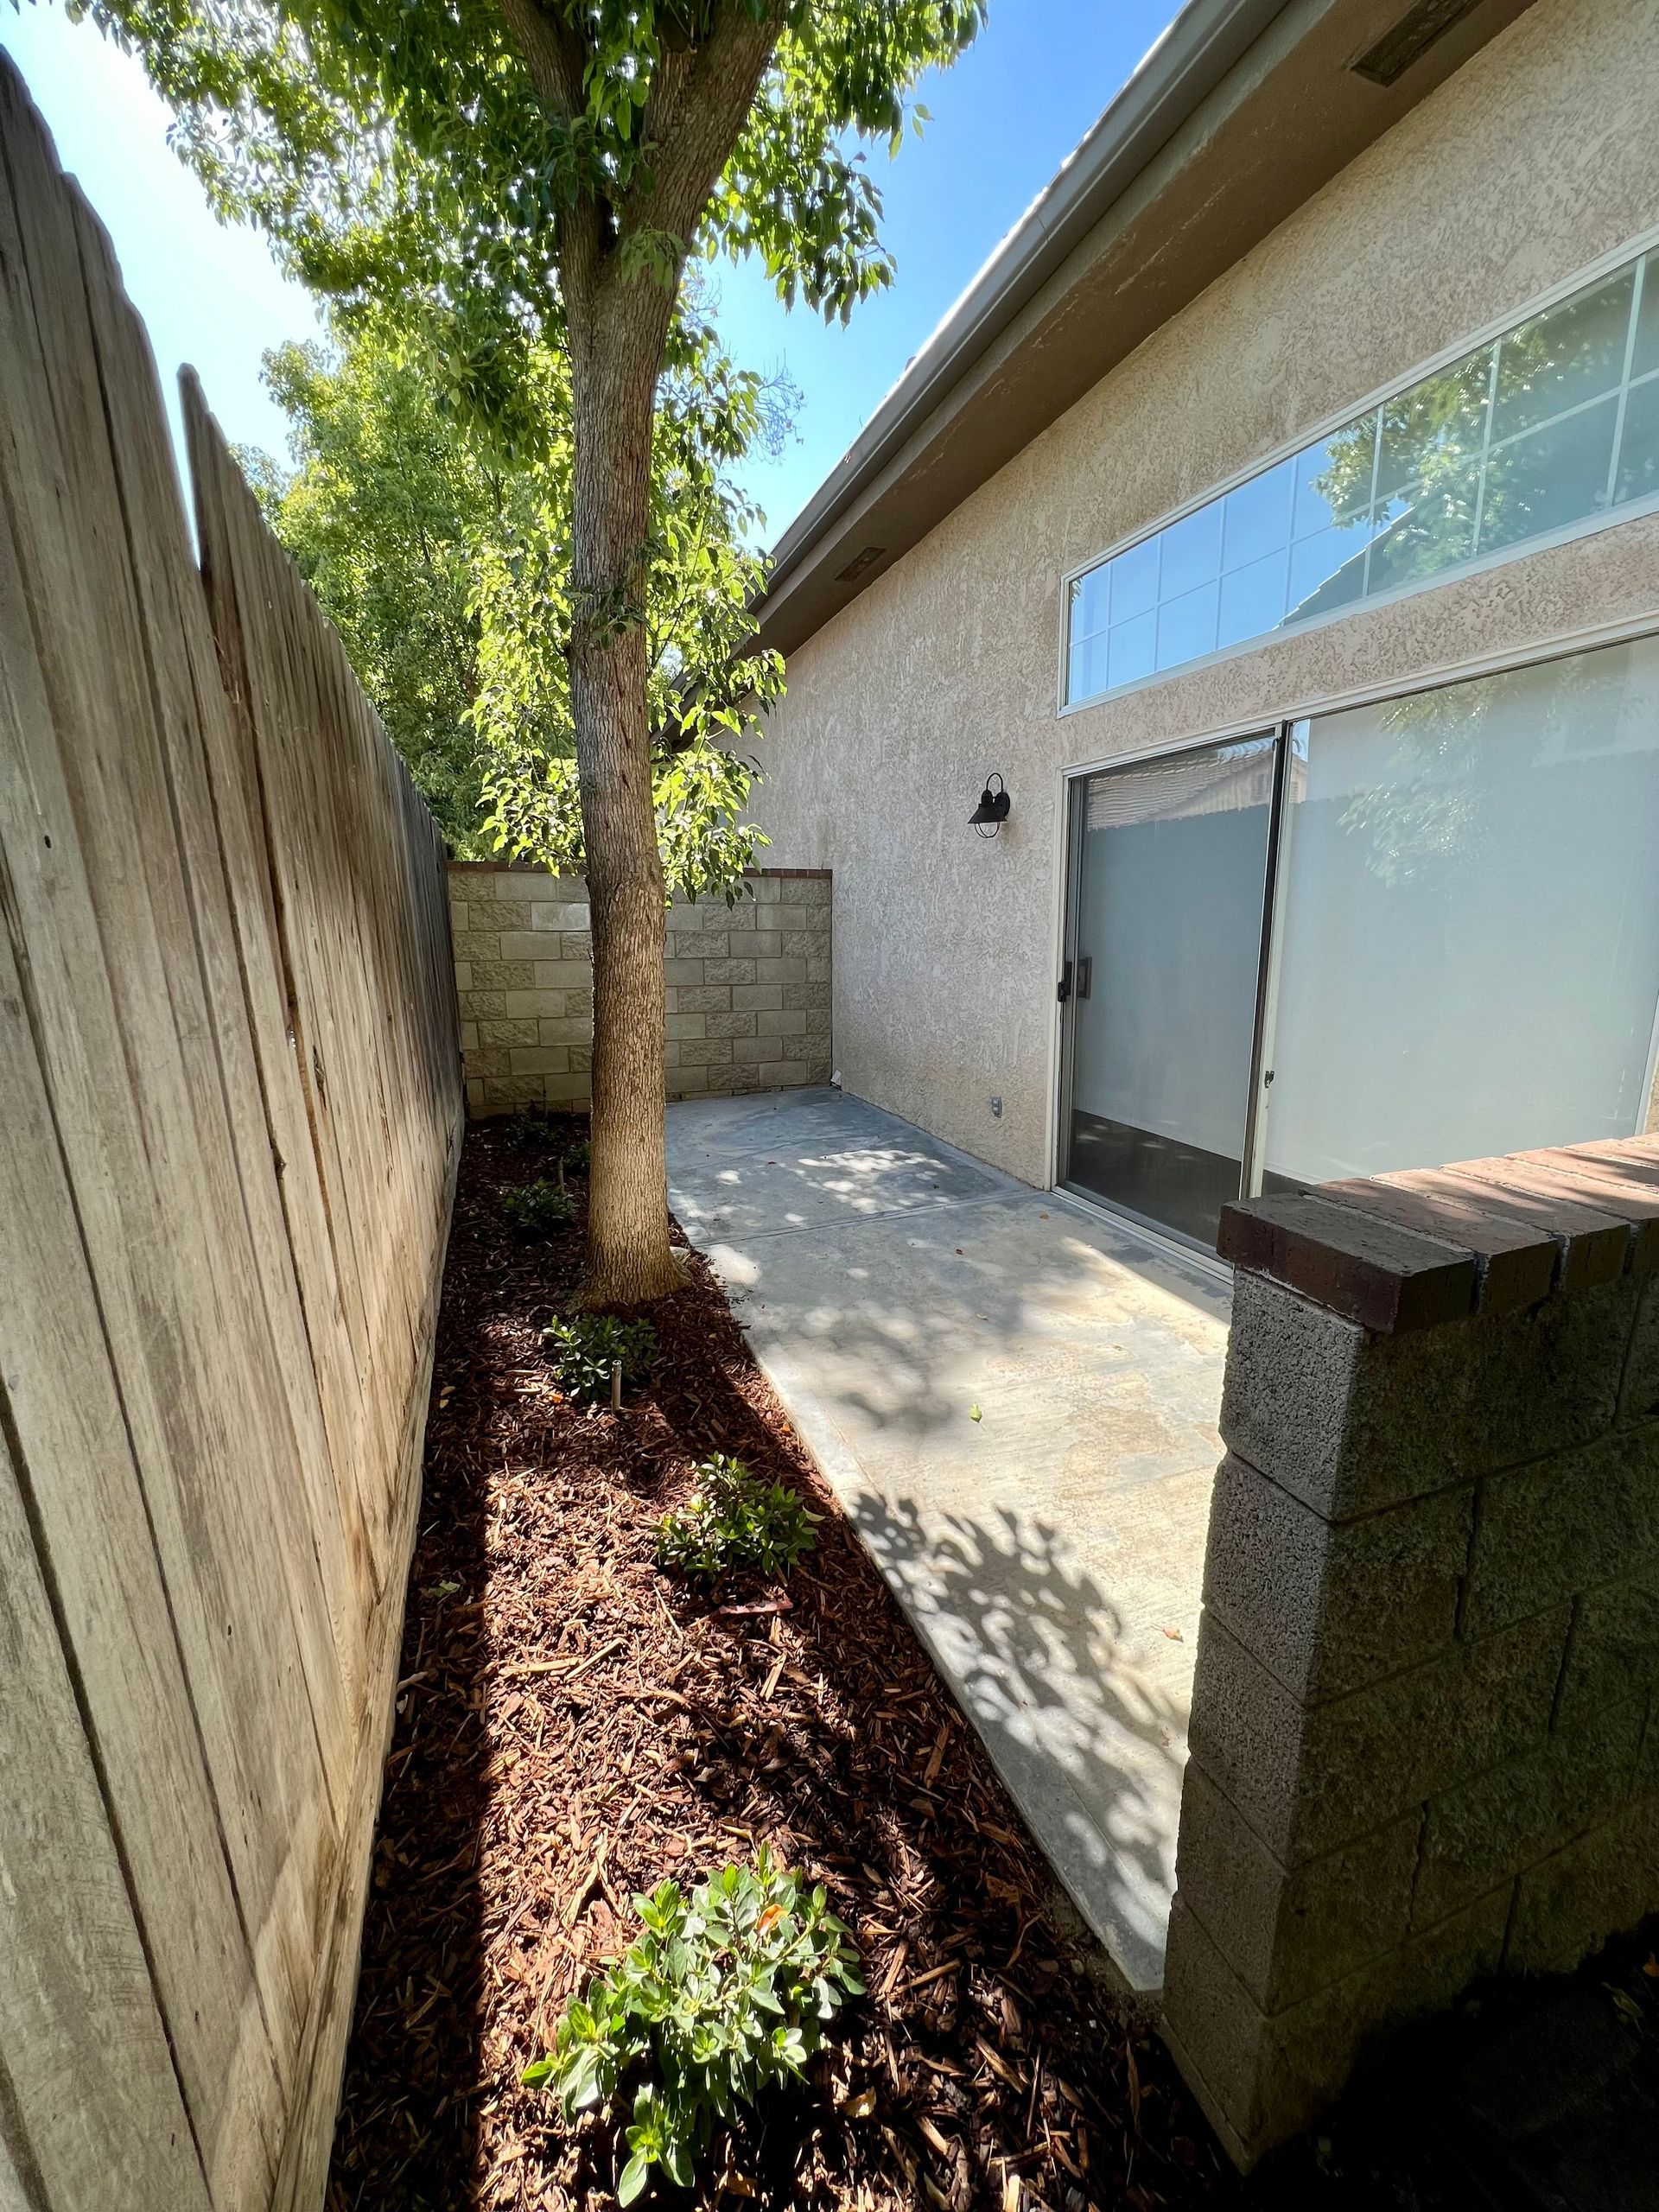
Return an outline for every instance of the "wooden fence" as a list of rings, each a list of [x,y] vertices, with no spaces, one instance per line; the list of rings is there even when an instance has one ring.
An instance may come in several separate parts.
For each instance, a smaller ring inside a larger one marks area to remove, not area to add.
[[[193,384],[185,391],[201,566],[194,558],[153,362],[100,226],[68,181],[10,63],[0,63],[0,2207],[45,2212],[168,2212],[321,2202],[399,1644],[439,1280],[461,1120],[457,1035],[442,842],[317,609],[265,527]]]

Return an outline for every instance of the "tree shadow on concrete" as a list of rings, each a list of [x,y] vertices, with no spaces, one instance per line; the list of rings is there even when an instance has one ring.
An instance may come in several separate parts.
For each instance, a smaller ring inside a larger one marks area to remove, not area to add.
[[[1094,1577],[1077,1567],[1059,1530],[1009,1508],[925,1516],[913,1499],[887,1500],[866,1492],[849,1501],[850,1516],[1071,1892],[1136,1980],[1154,1986],[1160,1975],[1185,1748],[1184,1697],[1131,1656],[1122,1614]]]

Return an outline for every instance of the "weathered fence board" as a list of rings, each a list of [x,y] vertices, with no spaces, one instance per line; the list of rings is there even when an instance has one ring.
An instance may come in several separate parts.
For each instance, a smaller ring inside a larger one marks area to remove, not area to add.
[[[0,1435],[0,1649],[6,1673],[0,1702],[0,1768],[13,1801],[0,1827],[0,2003],[8,2033],[0,2121],[22,2139],[9,2145],[31,2207],[106,2203],[204,2209],[208,2202],[93,1766],[8,1448]]]
[[[153,364],[107,245],[6,63],[0,69],[0,2174],[33,2212],[320,2204],[351,1993],[417,1495],[419,1452],[460,1117],[459,1064],[442,842],[327,626],[263,522],[193,384],[186,398],[203,568],[193,555]]]

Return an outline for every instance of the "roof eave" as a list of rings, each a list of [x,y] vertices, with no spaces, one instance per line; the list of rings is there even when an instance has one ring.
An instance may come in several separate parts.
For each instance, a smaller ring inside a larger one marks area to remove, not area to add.
[[[855,597],[1085,391],[1522,10],[1529,0],[1481,0],[1390,88],[1360,80],[1348,65],[1402,13],[1402,0],[1191,0],[1054,179],[999,247],[779,543],[757,614],[760,641],[792,651]],[[995,386],[995,408],[969,433],[971,408]],[[1125,243],[1116,266],[1101,235],[1116,227]],[[836,574],[856,540],[854,575]]]

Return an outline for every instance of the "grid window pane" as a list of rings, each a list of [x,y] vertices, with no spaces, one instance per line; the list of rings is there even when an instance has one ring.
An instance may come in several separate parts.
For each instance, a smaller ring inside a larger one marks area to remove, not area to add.
[[[1376,493],[1381,498],[1421,481],[1440,467],[1479,454],[1484,439],[1494,349],[1489,346],[1425,380],[1383,405],[1377,467]]]
[[[1492,432],[1494,443],[1561,414],[1564,410],[1616,388],[1623,374],[1635,273],[1631,267],[1544,312],[1500,340]]]
[[[1292,497],[1294,486],[1293,464],[1287,461],[1228,493],[1224,502],[1222,569],[1224,573],[1237,569],[1284,548],[1289,541]]]
[[[1215,578],[1219,574],[1222,501],[1213,501],[1167,528],[1161,535],[1162,559],[1160,594],[1166,603]]]
[[[1152,610],[1156,605],[1159,584],[1160,543],[1155,537],[1124,551],[1110,563],[1112,594],[1111,621],[1116,624]]]
[[[1088,697],[1108,688],[1109,678],[1108,635],[1103,632],[1072,641],[1068,658],[1068,697]]]
[[[1635,387],[1629,394],[1621,438],[1615,499],[1619,504],[1659,494],[1659,376]]]
[[[1659,252],[1652,252],[1644,258],[1640,300],[1638,305],[1630,374],[1633,380],[1659,369]]]
[[[1153,673],[1156,664],[1156,613],[1150,611],[1114,628],[1109,634],[1109,681],[1114,686],[1140,679]]]
[[[1605,507],[1617,412],[1616,395],[1495,451],[1489,461],[1479,549],[1488,552],[1581,519]]]
[[[1074,700],[1294,624],[1319,620],[1370,596],[1436,577],[1468,561],[1517,549],[1544,534],[1592,522],[1611,507],[1659,498],[1659,251],[1592,283],[1348,423],[1126,550],[1071,587],[1069,696]],[[1116,640],[1103,663],[1076,648],[1108,623]]]
[[[1222,579],[1217,645],[1225,646],[1265,634],[1282,623],[1286,614],[1288,549],[1282,549],[1228,575]]]
[[[1388,516],[1371,548],[1366,588],[1369,594],[1380,593],[1441,570],[1470,557],[1474,549],[1480,474],[1478,466],[1447,471],[1409,489],[1378,512],[1378,521]]]
[[[1292,463],[1295,488],[1292,535],[1298,538],[1329,527],[1332,522],[1370,507],[1378,417],[1374,412],[1294,457]]]
[[[1100,568],[1073,582],[1071,588],[1071,635],[1074,642],[1091,636],[1106,627],[1109,594],[1110,566]]]
[[[1216,650],[1218,586],[1212,582],[1163,604],[1159,612],[1157,664],[1160,671]]]
[[[1291,548],[1287,620],[1301,620],[1332,611],[1360,597],[1364,582],[1364,553],[1370,534],[1367,523],[1351,520],[1315,533]]]

